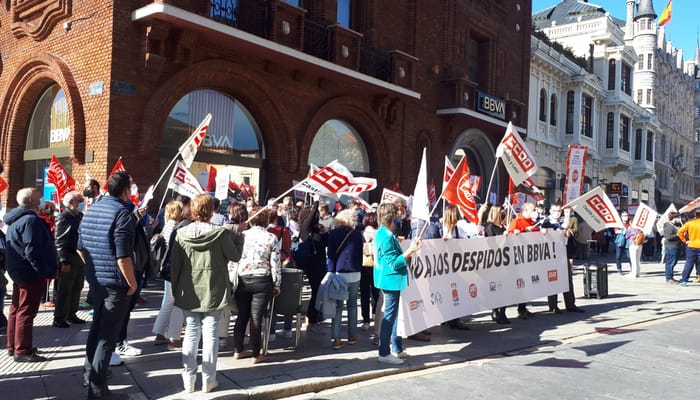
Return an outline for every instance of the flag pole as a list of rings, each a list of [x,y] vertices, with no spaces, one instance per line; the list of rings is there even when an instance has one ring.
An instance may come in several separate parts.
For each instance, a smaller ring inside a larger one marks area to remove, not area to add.
[[[276,197],[273,198],[277,199],[284,197],[287,194],[295,190],[298,185],[298,184],[293,186],[289,189],[283,193]],[[265,206],[261,206],[261,209],[247,219],[246,222],[247,223],[262,212],[267,208],[266,204]]]
[[[167,184],[163,195],[159,205],[158,210],[162,208],[169,189]],[[161,181],[165,173],[170,167],[177,157],[177,154],[176,156],[173,160],[165,170],[159,179],[154,186],[154,188],[157,188],[158,183]],[[175,171],[174,167],[173,170],[170,175],[171,175],[170,180],[171,180],[173,175]]]
[[[490,192],[495,175],[498,166],[498,162],[500,159],[500,157],[496,157],[495,160],[494,168],[493,168],[492,172],[487,189],[486,196],[487,196],[486,201],[487,205],[489,202],[490,196]]]
[[[446,202],[443,196],[445,190],[453,180],[457,174],[456,167],[455,170],[450,178],[447,183],[448,184],[443,185],[443,189],[438,197],[439,200],[442,200],[443,204],[443,215],[444,213],[444,205]],[[419,238],[422,239],[426,231],[430,221],[428,220],[422,229],[419,235]],[[429,213],[429,219],[433,214],[441,201],[437,201]],[[461,163],[463,159],[465,163],[466,162],[464,154],[457,165],[458,167]]]

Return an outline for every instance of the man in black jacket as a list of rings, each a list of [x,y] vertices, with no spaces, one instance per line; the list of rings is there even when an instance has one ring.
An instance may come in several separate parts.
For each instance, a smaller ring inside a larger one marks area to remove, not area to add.
[[[48,225],[37,214],[42,202],[40,192],[35,188],[23,188],[17,192],[17,201],[19,206],[5,215],[4,222],[9,226],[7,231],[6,268],[13,282],[13,293],[7,330],[7,342],[8,354],[14,357],[14,362],[43,362],[46,358],[35,354],[32,338],[33,328],[33,321],[37,313],[45,287],[45,279],[53,277],[56,271],[56,252]]]
[[[665,278],[667,283],[671,284],[675,284],[678,282],[673,278],[674,274],[674,268],[676,265],[683,245],[677,234],[681,223],[680,213],[672,212],[669,215],[669,220],[663,226],[663,236],[665,240],[664,261],[665,259]]]
[[[74,190],[65,195],[62,201],[65,207],[64,211],[58,216],[56,227],[56,248],[60,265],[57,281],[58,292],[55,303],[53,326],[59,328],[69,328],[68,322],[75,324],[82,324],[86,322],[76,315],[85,278],[85,265],[77,253],[78,235],[79,226],[82,218],[82,214],[79,209],[84,200],[82,195]]]

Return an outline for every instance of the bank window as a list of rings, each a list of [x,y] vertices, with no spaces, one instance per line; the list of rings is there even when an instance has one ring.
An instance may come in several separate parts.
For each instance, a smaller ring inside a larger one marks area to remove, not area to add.
[[[556,126],[557,122],[557,117],[556,119],[557,111],[557,99],[555,94],[551,94],[550,107],[550,125],[555,126]]]
[[[566,115],[566,134],[573,134],[574,104],[574,91],[569,91],[567,92]]]
[[[632,76],[630,67],[624,63],[622,63],[621,74],[621,89],[625,94],[631,95],[631,80]]]
[[[590,96],[584,94],[582,97],[581,108],[581,134],[587,137],[593,137],[592,128],[592,118],[593,98]]]
[[[606,137],[606,148],[613,148],[614,146],[614,114],[611,112],[607,113]]]
[[[490,90],[489,81],[490,62],[491,42],[488,37],[482,36],[476,32],[472,32],[467,41],[466,62],[468,78],[472,81],[478,83],[480,88],[486,91]]]
[[[654,132],[647,130],[646,145],[646,160],[651,162],[655,161],[653,159],[653,152],[654,136]]]
[[[24,169],[23,186],[36,186],[40,191],[44,191],[44,170],[49,164],[52,155],[55,155],[70,174],[72,167],[69,155],[69,149],[71,137],[71,126],[67,103],[63,89],[58,84],[53,84],[42,92],[33,110],[28,129],[23,157],[24,161]],[[44,194],[49,195],[48,190]],[[46,201],[50,199],[45,196]]]
[[[646,103],[650,105],[652,104],[652,89],[648,88],[647,90],[646,88]]]
[[[547,118],[546,117],[546,111],[547,103],[546,105],[547,95],[545,89],[541,89],[540,93],[539,102],[539,120],[543,122],[546,122]]]
[[[634,159],[637,160],[641,160],[642,158],[642,129],[637,129],[635,133],[635,140]]]
[[[613,90],[615,89],[616,69],[616,60],[614,59],[610,59],[609,61],[608,78],[608,90]]]
[[[236,99],[220,91],[205,88],[192,91],[181,98],[170,111],[164,127],[160,146],[161,170],[165,168],[178,151],[179,146],[187,139],[208,113],[213,115],[203,142],[190,169],[196,177],[206,177],[210,166],[217,168],[231,167],[231,180],[238,184],[243,183],[251,185],[255,194],[260,195],[260,173],[265,155],[261,133],[256,121],[244,105]]]
[[[620,136],[619,147],[623,150],[629,152],[630,148],[630,119],[622,114],[620,120]]]
[[[363,141],[355,129],[345,121],[337,119],[332,119],[325,122],[316,133],[309,151],[309,158],[308,162],[320,166],[324,166],[334,160],[338,160],[343,165],[352,171],[362,174],[367,174],[370,172],[368,155]]]

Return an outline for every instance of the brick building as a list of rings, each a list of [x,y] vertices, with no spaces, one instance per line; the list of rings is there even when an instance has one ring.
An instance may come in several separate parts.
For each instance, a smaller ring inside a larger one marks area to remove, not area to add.
[[[397,181],[406,193],[413,189],[422,147],[428,147],[429,174],[439,183],[445,154],[456,160],[466,153],[473,173],[488,177],[494,166],[494,151],[510,119],[523,134],[527,119],[531,8],[529,0],[447,0],[438,2],[411,0],[300,0],[296,1],[210,0],[15,0],[0,4],[0,151],[10,189],[2,194],[4,204],[13,205],[15,191],[26,185],[42,185],[43,171],[53,153],[81,183],[86,174],[103,181],[119,156],[141,186],[154,182],[207,111],[214,114],[208,137],[191,169],[195,175],[204,174],[209,165],[233,165],[233,181],[253,184],[261,199],[282,192],[307,173],[309,163],[323,165],[336,158],[358,175],[377,177],[381,188]],[[506,191],[503,171],[496,176],[495,191]]]

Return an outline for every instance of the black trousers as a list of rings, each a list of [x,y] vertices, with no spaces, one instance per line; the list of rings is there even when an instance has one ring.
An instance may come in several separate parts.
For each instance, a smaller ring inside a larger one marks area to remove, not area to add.
[[[253,357],[257,357],[260,353],[261,347],[261,329],[262,319],[268,308],[269,303],[272,298],[273,289],[272,276],[254,276],[240,275],[235,297],[238,309],[238,314],[234,330],[234,346],[236,352],[242,352],[244,348],[244,339],[246,326],[250,320],[250,342]]]
[[[91,289],[95,303],[94,308],[93,321],[88,336],[86,346],[86,359],[84,368],[85,380],[89,382],[89,387],[88,391],[89,397],[102,397],[108,394],[106,375],[109,367],[109,362],[114,349],[119,330],[114,328],[121,326],[128,312],[131,295],[127,296],[127,288],[110,288],[97,285],[92,285]]]
[[[80,299],[81,292],[84,286],[85,272],[84,264],[77,254],[70,257],[70,272],[61,272],[60,269],[56,280],[57,292],[55,299],[54,320],[59,321],[66,321],[68,318],[76,316]]]
[[[566,309],[570,309],[575,308],[575,299],[573,283],[573,269],[572,271],[573,264],[571,259],[569,259],[568,266],[568,277],[569,291],[563,293],[563,296]],[[552,295],[548,296],[548,305],[550,309],[556,308],[558,301],[557,294]]]
[[[372,320],[370,313],[370,306],[373,314],[374,314],[376,310],[377,301],[379,297],[379,289],[374,287],[373,278],[373,267],[362,267],[361,271],[360,292],[361,313],[362,315],[363,323],[370,323]]]
[[[315,306],[318,292],[320,284],[326,272],[323,267],[310,265],[305,267],[304,270],[310,285],[312,293],[309,302],[306,315],[309,323],[318,323],[324,319],[317,310]]]

